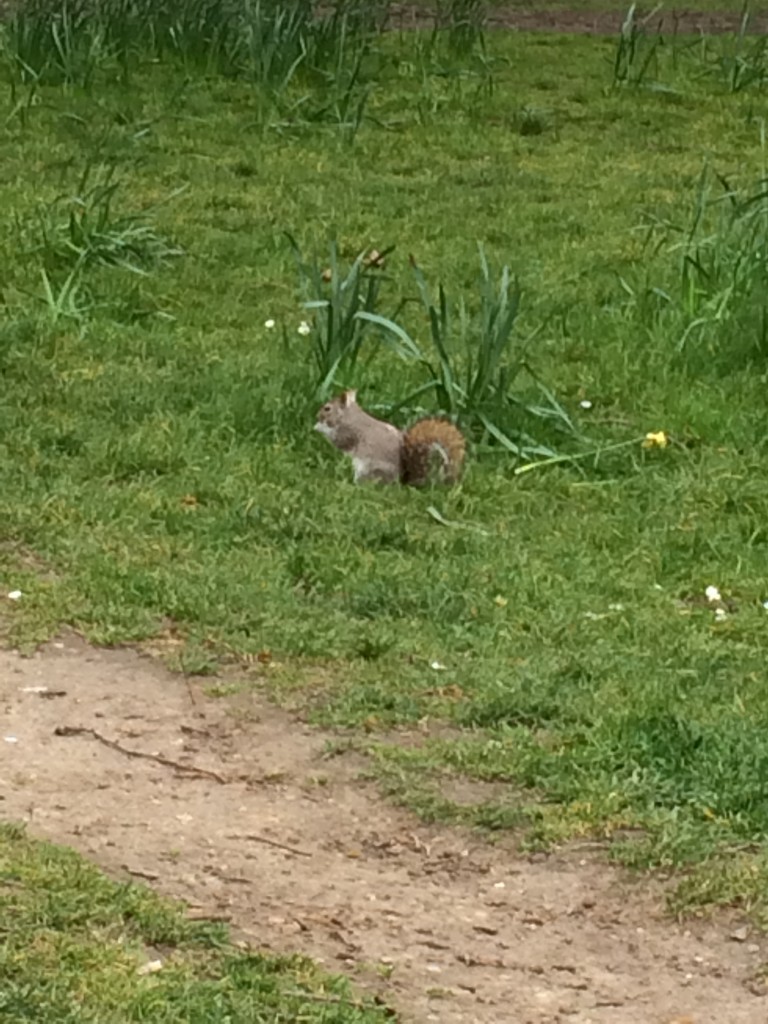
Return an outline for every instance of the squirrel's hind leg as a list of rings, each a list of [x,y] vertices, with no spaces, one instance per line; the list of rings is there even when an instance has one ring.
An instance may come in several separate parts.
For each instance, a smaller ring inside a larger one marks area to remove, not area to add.
[[[386,464],[374,463],[367,459],[353,457],[354,479],[355,484],[371,482],[390,484],[399,481],[399,469]]]

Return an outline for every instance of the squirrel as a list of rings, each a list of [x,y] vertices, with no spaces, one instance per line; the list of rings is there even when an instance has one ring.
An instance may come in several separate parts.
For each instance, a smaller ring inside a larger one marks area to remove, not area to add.
[[[454,424],[442,418],[423,418],[404,431],[370,415],[357,404],[356,390],[350,389],[327,402],[319,411],[314,429],[326,436],[333,445],[352,458],[355,482],[372,481],[422,486],[429,482],[434,467],[441,482],[454,484],[459,478],[464,460],[466,445],[464,436]]]

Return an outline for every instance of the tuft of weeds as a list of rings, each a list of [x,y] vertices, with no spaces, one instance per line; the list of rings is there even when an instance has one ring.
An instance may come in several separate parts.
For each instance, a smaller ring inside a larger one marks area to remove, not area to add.
[[[83,326],[92,306],[90,298],[86,295],[82,278],[83,261],[80,257],[59,286],[52,282],[44,267],[41,271],[43,293],[41,297],[49,321],[54,325],[65,319]]]
[[[371,333],[369,318],[377,314],[384,277],[380,268],[393,246],[372,255],[361,251],[348,270],[341,266],[336,241],[330,243],[328,264],[322,268],[317,261],[311,263],[304,259],[295,238],[288,236],[298,269],[304,308],[312,314],[310,336],[315,372],[315,385],[313,397],[323,401],[335,385],[337,376],[351,377],[356,371],[365,335]]]
[[[715,364],[718,370],[739,368],[746,363],[764,366],[768,357],[768,303],[765,298],[768,281],[768,178],[762,178],[749,188],[738,187],[705,163],[696,183],[687,223],[673,216],[648,216],[648,240],[654,254],[672,268],[672,274],[644,285],[625,286],[631,297],[636,312],[651,333],[662,333],[672,342],[674,356],[698,373]]]
[[[662,37],[659,32],[649,36],[646,28],[659,9],[659,5],[645,16],[638,18],[636,4],[632,3],[628,10],[617,39],[613,61],[613,87],[638,87],[648,84],[650,73],[658,74],[658,52],[662,42]]]
[[[768,82],[768,37],[750,35],[750,15],[749,4],[744,4],[739,31],[732,40],[726,36],[719,40],[706,40],[710,44],[704,47],[702,52],[712,74],[720,78],[731,93],[739,93],[754,87],[761,88]]]
[[[266,0],[256,0],[245,8],[242,27],[242,52],[240,59],[242,72],[251,80],[265,86],[274,93],[279,93],[287,88],[300,66],[307,60],[307,38],[312,24],[312,4],[306,0],[298,0],[292,3],[276,4]]]
[[[514,116],[512,122],[515,129],[520,135],[524,137],[537,136],[541,135],[547,131],[549,127],[549,119],[545,113],[541,111],[524,105]]]
[[[442,12],[447,25],[447,42],[449,52],[455,56],[465,57],[477,51],[485,52],[485,38],[486,4],[485,0],[449,0]]]
[[[112,165],[97,172],[88,164],[79,179],[73,194],[62,195],[38,209],[36,218],[25,223],[17,219],[17,232],[21,249],[41,255],[46,268],[81,267],[91,264],[119,267],[135,273],[144,274],[183,254],[183,250],[167,241],[158,234],[151,220],[151,207],[136,213],[115,213],[114,205],[121,183],[114,179],[116,167]],[[173,198],[184,190],[178,189],[168,198]]]
[[[88,0],[30,0],[22,3],[13,4],[9,15],[0,26],[0,53],[12,77],[24,84],[77,86],[91,88],[97,74],[106,64],[110,54],[105,23],[98,8],[95,12]]]
[[[439,411],[476,432],[483,438],[524,460],[539,456],[552,457],[556,454],[553,448],[535,439],[529,431],[542,423],[574,433],[570,418],[531,366],[528,349],[533,338],[519,339],[515,331],[520,305],[521,292],[508,267],[503,267],[499,280],[495,283],[481,246],[479,295],[474,312],[464,298],[452,304],[442,283],[438,285],[437,301],[433,297],[423,272],[412,257],[411,264],[429,331],[431,350],[425,350],[396,321],[362,311],[358,317],[379,325],[396,340],[397,350],[404,359],[415,362],[424,381],[398,403],[398,407],[407,407],[423,394],[432,392]],[[538,401],[531,400],[525,391],[538,393]]]
[[[639,17],[636,4],[632,4],[627,13],[615,45],[612,63],[612,84],[614,88],[621,87],[641,88],[679,98],[682,94],[682,85],[688,93],[704,79],[722,84],[727,92],[733,95],[763,88],[768,80],[768,39],[752,32],[750,6],[744,3],[739,28],[735,33],[693,36],[677,34],[677,25],[668,39],[657,26],[654,30],[652,21],[661,8],[660,4],[647,14]],[[665,73],[677,79],[676,85],[661,81]]]

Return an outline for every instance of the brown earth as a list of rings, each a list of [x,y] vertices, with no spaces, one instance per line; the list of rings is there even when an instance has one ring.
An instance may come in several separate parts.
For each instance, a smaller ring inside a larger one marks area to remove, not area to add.
[[[488,5],[486,23],[488,28],[535,32],[543,31],[570,34],[607,35],[614,36],[619,32],[624,21],[629,4],[617,4],[615,10],[590,10],[589,4],[561,10],[543,9],[533,2],[529,4]],[[704,12],[686,8],[673,11],[661,11],[649,18],[645,24],[646,32],[653,33],[659,31],[670,34],[716,34],[740,31],[742,16],[739,11],[712,11]],[[435,16],[429,4],[404,4],[393,4],[390,13],[390,25],[395,28],[409,28],[432,25]],[[749,34],[768,34],[768,13],[756,11],[749,16]],[[645,6],[644,14],[649,15],[655,4]],[[642,9],[636,16],[636,21],[641,23],[643,15]]]
[[[146,881],[159,891],[185,900],[195,916],[225,917],[237,936],[263,949],[302,952],[380,992],[404,1022],[455,1024],[765,1024],[768,1002],[754,979],[767,945],[730,916],[678,926],[663,915],[663,887],[646,877],[634,881],[602,862],[599,851],[585,846],[547,856],[522,857],[510,842],[493,847],[471,832],[423,825],[408,813],[390,806],[359,776],[362,763],[352,754],[328,754],[329,734],[313,730],[267,702],[255,687],[236,699],[207,696],[203,683],[168,674],[159,664],[132,651],[93,651],[75,638],[53,643],[30,658],[0,651],[0,808],[4,819],[26,821],[31,834],[72,846],[115,876]]]

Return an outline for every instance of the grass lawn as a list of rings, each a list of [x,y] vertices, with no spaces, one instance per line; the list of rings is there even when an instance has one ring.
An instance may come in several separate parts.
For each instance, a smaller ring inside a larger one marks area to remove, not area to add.
[[[352,998],[344,981],[321,975],[303,958],[278,959],[244,952],[231,944],[222,925],[186,921],[175,907],[139,887],[109,882],[74,853],[27,840],[19,829],[0,825],[0,914],[6,924],[0,950],[0,1015],[9,1024],[68,1024],[119,1024],[151,1020],[160,1024],[207,1024],[212,1021],[306,1022],[310,1024],[374,1024],[391,1018],[371,1001],[362,1003]]]
[[[679,907],[740,899],[764,913],[768,816],[768,525],[766,392],[768,205],[763,192],[766,55],[758,40],[642,41],[616,64],[616,40],[518,35],[430,42],[426,35],[316,44],[314,68],[233,62],[228,50],[189,32],[174,49],[129,47],[122,62],[86,33],[57,56],[32,34],[7,49],[0,124],[1,234],[0,569],[6,589],[23,592],[2,614],[7,642],[33,645],[67,622],[98,643],[183,640],[174,664],[189,671],[213,671],[225,659],[272,652],[259,684],[308,707],[318,721],[356,726],[389,790],[429,814],[518,829],[533,844],[588,834],[614,836],[613,853],[631,863],[682,868]],[[451,401],[473,444],[469,473],[452,491],[357,488],[346,461],[311,429],[336,343],[341,357],[325,388],[356,385],[363,404],[402,423]],[[341,287],[312,276],[330,262],[335,241],[342,277],[362,250],[395,246],[373,284],[375,313],[398,321],[426,357],[408,356],[389,331],[329,328],[325,311],[300,304]],[[449,368],[460,374],[489,349],[490,321],[507,295],[502,265],[520,281],[520,310],[509,346],[478,401],[447,387],[409,256],[414,255],[434,303],[440,281],[455,319],[442,327]],[[509,800],[460,809],[441,798],[441,779],[453,772],[509,783]],[[396,728],[426,719],[449,728],[416,748],[398,746]],[[641,445],[647,432],[667,432],[665,447]],[[301,274],[287,235],[294,238],[306,267]],[[707,601],[706,587],[719,587],[722,603]],[[491,267],[483,284],[478,244]],[[550,451],[570,459],[541,466]]]

